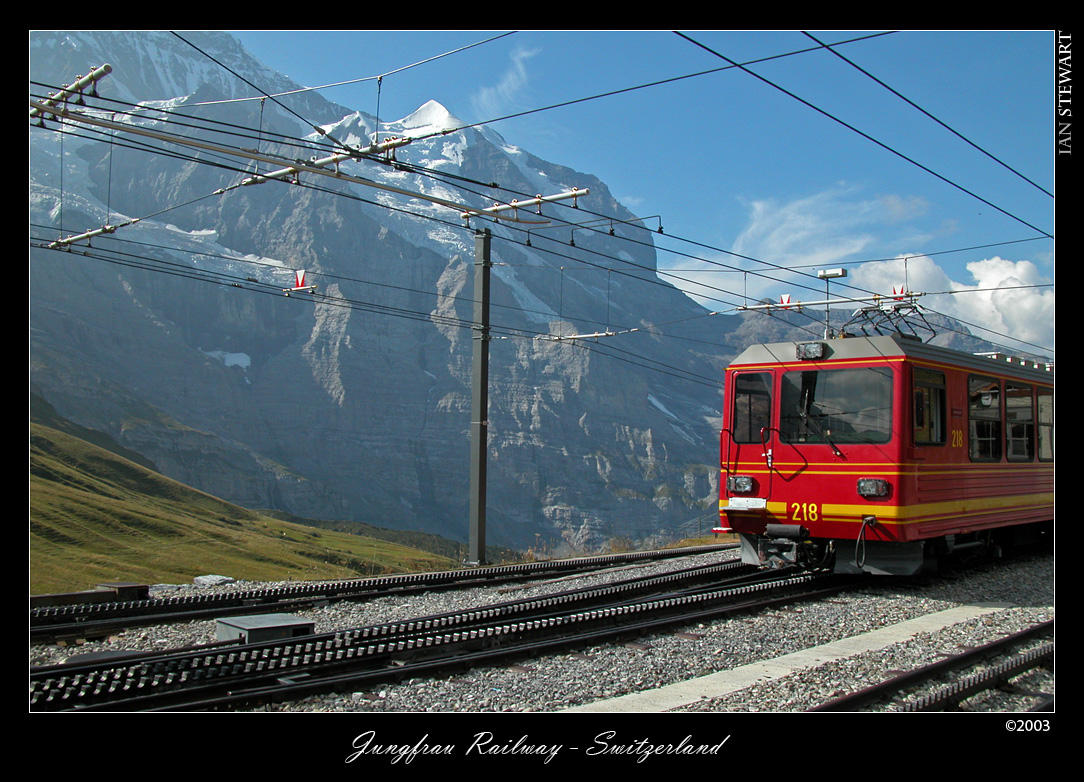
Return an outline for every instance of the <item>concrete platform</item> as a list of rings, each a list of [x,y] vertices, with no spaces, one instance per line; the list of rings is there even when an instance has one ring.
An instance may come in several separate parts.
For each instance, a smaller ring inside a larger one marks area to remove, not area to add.
[[[755,684],[780,678],[796,671],[866,652],[879,650],[923,633],[938,631],[952,625],[1007,608],[1009,604],[992,603],[963,606],[910,620],[860,635],[733,669],[643,692],[600,701],[564,710],[563,713],[659,713],[746,688]]]

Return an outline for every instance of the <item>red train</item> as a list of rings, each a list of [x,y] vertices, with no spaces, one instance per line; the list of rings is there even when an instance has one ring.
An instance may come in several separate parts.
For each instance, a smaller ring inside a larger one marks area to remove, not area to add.
[[[728,367],[720,455],[720,530],[740,534],[743,561],[770,566],[830,567],[845,573],[913,574],[938,557],[967,548],[1000,544],[1004,539],[1025,537],[1053,526],[1053,371],[1018,359],[969,355],[897,335],[751,346]]]

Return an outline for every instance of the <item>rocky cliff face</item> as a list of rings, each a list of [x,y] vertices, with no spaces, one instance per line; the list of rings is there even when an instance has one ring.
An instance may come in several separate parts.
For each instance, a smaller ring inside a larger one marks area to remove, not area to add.
[[[450,210],[316,176],[230,190],[253,164],[125,139],[98,135],[49,121],[31,135],[31,381],[61,413],[148,457],[167,475],[241,505],[466,536],[473,236]],[[571,247],[567,229],[531,233],[495,225],[491,368],[489,540],[501,544],[563,543],[589,549],[613,537],[664,536],[713,511],[721,369],[736,351],[718,347],[730,325],[723,316],[691,321],[677,341],[652,325],[702,315],[705,310],[657,278],[649,231],[619,222],[615,232],[579,230]],[[103,99],[164,101],[189,116],[299,136],[310,133],[295,117],[245,104],[208,104],[209,100],[252,92],[164,34],[51,33],[31,36],[31,79],[57,86],[108,60],[115,72],[99,90]],[[530,156],[490,131],[466,130],[403,148],[397,159],[533,195],[588,187],[580,216],[635,220],[597,179]],[[342,165],[344,172],[486,206],[493,196],[363,160]],[[349,143],[360,143],[375,126],[373,119],[309,96],[294,109]],[[271,90],[288,86],[223,34],[204,34],[198,43]],[[32,246],[121,219],[147,217],[136,225],[63,252]],[[456,122],[442,107],[432,103],[380,133],[405,135]],[[562,342],[546,336],[607,330],[641,329],[613,341]],[[305,269],[319,294],[284,297],[296,269]],[[261,150],[302,158],[297,147],[263,144]],[[172,130],[176,124],[142,118],[138,122]],[[180,130],[205,138],[207,130]]]

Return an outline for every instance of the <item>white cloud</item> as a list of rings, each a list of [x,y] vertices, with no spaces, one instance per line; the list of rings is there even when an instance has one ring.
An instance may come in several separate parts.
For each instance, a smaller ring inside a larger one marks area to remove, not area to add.
[[[871,225],[883,222],[885,209],[883,201],[853,199],[851,189],[840,188],[782,204],[769,199],[748,203],[750,217],[749,224],[733,244],[736,252],[783,266],[801,264],[829,264],[863,250],[874,238],[869,229]]]
[[[881,198],[880,200],[890,220],[894,222],[904,221],[926,213],[928,209],[928,203],[923,199],[915,196],[905,197],[894,195],[889,195]]]
[[[512,64],[505,72],[496,86],[482,88],[472,96],[471,101],[475,111],[481,118],[492,119],[508,112],[515,103],[519,93],[527,86],[529,79],[527,61],[539,53],[539,49],[529,50],[518,48],[511,53]]]
[[[767,297],[776,300],[781,293],[790,293],[797,299],[823,298],[823,289],[816,279],[810,280],[817,267],[830,267],[869,251],[886,224],[897,222],[904,213],[920,213],[925,207],[921,200],[896,197],[865,199],[858,197],[856,188],[841,186],[824,192],[782,203],[769,199],[747,202],[749,221],[731,247],[733,252],[771,265],[723,255],[713,260],[753,272],[747,275],[720,272],[719,267],[682,260],[676,263],[683,269],[702,267],[704,271],[684,272],[680,275],[693,283],[676,283],[695,298],[697,293],[718,299],[726,296],[703,285],[734,291],[733,304],[742,295],[757,300]],[[801,267],[801,274],[771,267]],[[720,302],[699,300],[709,307],[719,310]]]
[[[895,288],[905,287],[908,291],[927,292],[954,290],[959,286],[951,280],[948,274],[929,257],[922,255],[906,255],[890,261],[865,263],[855,267],[851,267],[849,281],[855,287],[877,293],[891,293]]]

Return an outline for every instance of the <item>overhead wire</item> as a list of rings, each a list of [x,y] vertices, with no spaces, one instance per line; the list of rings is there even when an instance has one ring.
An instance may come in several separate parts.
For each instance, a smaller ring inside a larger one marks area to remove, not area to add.
[[[174,155],[180,159],[184,159],[202,163],[206,162],[206,158],[193,155],[189,156],[181,155]],[[384,208],[390,208],[386,205],[379,202],[359,198],[357,199]],[[656,269],[640,264],[633,263],[632,265],[637,266],[645,271],[654,273]],[[228,165],[224,167],[239,173],[245,173],[235,166]],[[149,151],[157,151],[158,148],[150,145],[144,145],[143,148]],[[463,181],[469,181],[458,177],[458,186],[463,190]],[[659,280],[649,280],[647,281],[662,285],[667,285]],[[468,187],[467,192],[471,192],[478,196],[484,195],[477,191],[471,191]],[[339,195],[347,195],[339,191],[333,191],[329,190],[325,192],[334,192]],[[611,258],[611,260],[626,262],[622,259]],[[174,208],[186,205],[189,201],[184,204],[179,204]],[[575,227],[576,223],[568,223],[569,226]],[[631,275],[637,279],[644,279],[644,278]],[[615,270],[619,273],[626,273],[619,270]],[[417,172],[424,175],[424,172]],[[160,210],[160,213],[167,210]],[[472,182],[473,180],[468,180]]]
[[[230,274],[154,258],[98,248],[86,247],[68,253],[99,261],[191,280],[246,289],[257,293],[282,296],[282,289],[270,284],[242,285],[249,279]],[[412,310],[402,307],[339,296],[314,294],[304,297],[313,303],[382,314],[386,316],[426,322],[465,329],[473,329],[476,325],[470,318],[455,318],[429,311]],[[717,388],[722,388],[719,380],[664,362],[617,348],[612,353],[609,345],[605,350],[587,344],[576,344],[577,349],[591,350],[612,359],[658,372],[683,380]],[[547,334],[516,327],[495,324],[490,327],[493,333],[504,338],[533,340]],[[48,244],[31,244],[38,249],[49,250]]]
[[[682,77],[676,77],[679,79],[702,75],[728,69],[733,67],[740,68],[750,65],[790,56],[797,54],[806,53],[821,48],[829,48],[842,45],[842,44],[851,43],[858,41],[865,40],[883,35],[890,34],[895,31],[886,31],[888,32],[877,33],[872,35],[868,35],[837,42],[833,44],[827,45],[820,42],[812,36],[808,36],[818,44],[818,47],[809,48],[793,51],[749,61],[741,64],[730,61],[732,63],[724,68],[714,69],[708,71],[704,71],[693,74],[688,74]],[[637,85],[636,87],[626,88],[625,90],[613,91],[606,93],[581,99],[573,102],[580,102],[588,100],[593,100],[598,98],[605,97],[625,91],[639,89],[666,83],[673,80],[668,79],[643,85]],[[446,53],[445,54],[423,60],[408,66],[388,72],[389,74],[398,72],[417,65],[426,63],[439,58],[462,50],[466,48],[471,48],[471,46],[489,42],[505,36],[501,35],[481,42]],[[474,123],[456,128],[455,130],[459,130],[468,127],[491,124],[513,116],[521,116],[519,114],[496,118],[477,123]],[[259,89],[253,85],[238,74],[213,58],[210,58],[222,67],[235,75],[240,79],[256,89]],[[535,111],[542,111],[557,107],[568,105],[567,101],[566,103],[556,104],[538,109],[532,110],[531,114]],[[294,112],[291,112],[300,119],[307,125],[311,127],[315,127],[315,125]],[[262,96],[267,96],[267,92],[262,92]],[[449,130],[443,132],[454,132],[454,130]],[[203,52],[196,47],[192,47],[203,53]],[[680,33],[676,33],[684,37],[688,38]],[[367,77],[371,79],[376,77]],[[838,51],[834,53],[838,55]],[[721,57],[723,55],[716,55]],[[424,136],[420,138],[425,138]]]
[[[786,267],[771,263],[764,260],[738,254],[720,247],[715,247],[699,242],[668,234],[670,238],[696,246],[722,253],[731,255],[781,271],[791,271],[798,270],[802,268],[815,268],[822,267],[823,264],[798,267]],[[721,263],[716,261],[678,252],[671,249],[663,247],[650,243],[657,251],[667,252],[679,255],[683,255],[688,258],[709,264],[719,266],[723,269],[734,272],[739,272],[743,274],[749,274],[778,282],[782,281],[780,278],[771,276],[765,273]],[[671,276],[684,282],[689,283],[705,288],[719,290],[723,290],[697,281],[692,281],[671,273],[675,270],[666,270],[658,269],[657,274],[664,276]],[[876,293],[850,284],[837,281],[837,286],[840,287],[870,294]],[[1021,341],[1010,335],[1002,334],[990,329],[984,329],[984,330],[1001,338],[1016,341]],[[1043,234],[1043,236],[1012,241],[1032,241],[1042,238],[1054,238],[1048,234]],[[924,253],[921,255],[942,254],[949,252],[956,252],[961,250],[948,250],[948,251],[929,253]],[[706,300],[711,300],[710,295],[697,293],[697,296]],[[1027,344],[1033,347],[1040,347],[1040,349],[1050,349],[1022,341],[1023,344]],[[854,263],[862,263],[871,261],[854,261],[843,265],[851,265]],[[798,287],[803,287],[810,290],[816,290],[811,286],[801,285]],[[626,259],[614,259],[626,263],[631,263]],[[596,228],[589,229],[601,233],[601,230]],[[808,275],[811,281],[815,279],[812,275]],[[886,260],[899,260],[899,258],[883,259]],[[636,241],[625,237],[621,238],[631,241]],[[994,246],[995,245],[983,245],[980,247]],[[576,226],[572,223],[568,223],[569,226]],[[945,315],[945,317],[952,318],[953,316]],[[812,321],[812,315],[810,317]]]
[[[763,264],[767,266],[772,266],[777,269],[790,268],[796,268],[794,267],[782,267],[773,264],[769,264],[764,261],[746,256],[741,256],[735,253],[733,253],[722,248],[712,247],[705,245],[701,245],[708,249],[711,249],[717,252],[721,252],[730,254],[736,257],[740,257],[753,262]],[[716,265],[721,265],[726,268],[730,268],[736,271],[740,271],[744,274],[752,274],[760,276],[767,276],[747,269],[742,269],[738,267],[726,266],[710,260],[709,259],[695,258],[695,256],[687,256],[693,258],[701,262]],[[686,279],[687,278],[681,278],[674,275],[668,270],[658,270],[658,273],[665,275],[672,276],[684,282],[702,287],[710,288],[713,286],[707,286],[703,283]],[[418,173],[422,173],[425,171],[421,167],[409,166],[409,164],[397,164],[405,170],[412,170]],[[789,52],[784,55],[778,55],[751,62],[760,62],[765,61],[783,56],[789,56],[795,52]],[[863,37],[855,39],[851,41],[840,42],[832,45],[839,45],[843,43],[848,43],[854,40],[863,40],[874,36],[863,36]],[[313,123],[300,117],[300,115],[296,115],[306,124],[313,127]],[[781,281],[779,278],[771,277],[766,278],[775,281]],[[491,120],[484,123],[478,123],[481,124],[488,124],[495,121],[500,121],[498,120]],[[800,51],[804,52],[811,51],[814,49],[806,49]],[[742,67],[736,64],[735,63],[733,67]],[[480,185],[487,186],[483,183],[475,183]],[[488,186],[494,186],[491,182]],[[430,60],[423,60],[422,62],[426,62]],[[527,194],[519,194],[523,196]],[[814,289],[810,287],[810,291]],[[704,298],[708,298],[707,296],[703,296]],[[882,35],[883,33],[876,35]],[[488,40],[494,40],[493,38]],[[435,59],[434,57],[429,59]]]
[[[585,346],[609,357],[664,372],[688,380],[693,373],[641,356],[635,356],[641,361],[634,361],[628,357],[633,355],[628,351],[624,351],[618,348],[616,352],[624,353],[624,356],[617,356],[610,352]],[[384,306],[375,307],[375,310],[400,317],[413,317],[436,321],[432,313],[410,313]],[[697,382],[703,382],[718,388],[718,381],[711,378],[701,377]],[[183,272],[175,270],[170,272],[179,276],[194,276],[192,271],[186,268]],[[366,308],[374,308],[374,304],[367,302],[355,302],[352,304]],[[198,278],[214,280],[219,279],[213,275],[209,277],[196,275]],[[457,324],[463,326],[469,326],[469,321]],[[677,370],[672,373],[667,369]],[[141,268],[149,268],[145,264]],[[650,366],[644,362],[650,362]],[[341,301],[336,303],[342,305]]]
[[[807,31],[801,31],[805,35],[858,71],[866,76],[947,130],[972,147],[1034,187],[1052,198],[1053,194],[964,135],[881,80],[835,49],[833,44],[825,44]]]
[[[651,242],[641,242],[645,247],[650,247],[659,252],[681,255],[687,258],[711,265],[720,266],[719,271],[725,271],[761,277],[770,281],[783,282],[782,278],[751,269],[744,268],[697,256],[676,251]],[[705,244],[671,234],[666,234],[670,238],[706,249],[736,257],[774,269],[780,272],[787,271],[798,271],[804,268],[822,268],[823,264],[796,266],[783,266],[749,256],[738,254],[726,249]],[[597,254],[614,261],[634,266],[682,281],[688,285],[695,285],[701,288],[726,293],[730,292],[720,288],[674,274],[675,269],[655,269],[620,258],[602,253]],[[942,251],[936,251],[920,254],[924,256],[944,254],[954,252],[1028,241],[1033,241],[1049,237],[1043,236],[974,246],[970,248],[959,248]],[[840,265],[850,265],[882,261],[905,260],[907,256],[901,256],[897,258],[872,259],[844,262]],[[836,286],[851,290],[872,295],[876,292],[847,283],[837,281]],[[697,297],[707,301],[716,301],[724,303],[729,303],[705,293],[696,293]],[[579,223],[563,222],[566,227],[583,230],[589,227]],[[1014,340],[1012,336],[985,329],[990,333],[1005,339]],[[799,284],[798,287],[819,293],[819,289],[812,286]],[[646,231],[647,227],[637,226],[628,220],[618,220],[623,224],[639,227]],[[586,264],[601,269],[609,269],[607,267],[577,259]],[[588,214],[595,215],[604,219],[616,220],[588,210]],[[811,322],[820,322],[811,314],[806,314]],[[807,275],[812,283],[820,280],[812,275]],[[601,234],[602,230],[593,226],[589,229]],[[636,241],[627,237],[621,237],[627,241]],[[524,230],[512,225],[513,230]],[[644,278],[632,275],[636,279],[642,280]],[[680,270],[702,272],[703,270]],[[522,192],[515,195],[526,196]],[[967,332],[958,332],[965,335]],[[811,334],[816,333],[810,330]],[[961,293],[970,291],[960,291]],[[945,315],[950,318],[953,316]]]
[[[310,127],[319,135],[326,137],[343,150],[349,150],[348,146],[337,139],[318,125],[310,122],[278,100],[265,92],[244,77],[179,34],[175,30],[170,33],[194,49],[205,57],[266,97],[271,100],[282,109]]]
[[[735,64],[676,76],[596,94],[513,113],[482,121],[460,125],[454,128],[431,133],[418,138],[426,138],[445,135],[467,129],[532,115],[539,113],[642,90],[718,73],[740,65]],[[753,65],[815,51],[821,47],[809,47],[747,61],[744,65]],[[839,42],[835,45],[855,42],[892,34],[892,30],[859,37]]]
[[[372,203],[375,205],[381,206],[385,208],[390,208],[384,204],[380,204],[376,202],[370,202],[368,203]],[[339,191],[327,191],[333,193],[337,195],[347,195]],[[650,267],[643,266],[641,265],[645,270],[650,271],[652,271]],[[635,279],[645,280],[644,279],[646,278],[639,277],[632,275]],[[432,216],[426,215],[426,216],[433,220]],[[202,200],[202,196],[201,198],[195,199],[193,200]],[[160,210],[163,211],[161,212],[168,211],[168,208],[164,210]],[[644,331],[650,330],[649,328],[645,328]],[[422,216],[415,213],[411,213],[418,216]],[[355,196],[351,194],[351,197],[357,197]],[[366,199],[358,199],[363,201]],[[809,316],[812,321],[812,316]],[[814,333],[811,330],[810,334]],[[658,283],[659,281],[655,280],[657,281],[653,281]],[[579,225],[577,224],[571,224],[574,225]],[[638,329],[632,329],[635,330],[640,330]],[[599,267],[602,268],[606,268],[604,267]],[[650,281],[649,278],[648,281]],[[586,262],[589,263],[591,262]],[[657,332],[660,333],[662,332]],[[714,343],[717,344],[719,343]],[[723,345],[718,345],[721,346]]]
[[[688,242],[698,246],[718,252],[727,254],[770,267],[781,271],[786,270],[797,270],[803,268],[815,268],[815,265],[803,266],[791,266],[787,267],[776,264],[772,264],[766,261],[748,256],[744,256],[725,249],[725,248],[714,247],[671,235],[667,235],[672,238],[682,241]],[[782,281],[780,278],[770,276],[766,274],[752,270],[720,263],[721,262],[689,255],[687,257],[694,259],[707,264],[716,265],[728,270],[748,275],[760,276],[777,282]],[[715,288],[704,283],[683,278],[673,274],[674,269],[655,269],[656,273],[665,276],[670,276],[689,284],[695,285],[699,287],[710,289]],[[872,294],[873,292],[845,283],[837,283],[837,285],[850,289]],[[674,252],[667,248],[661,247],[653,243],[650,244],[658,251],[667,252]],[[567,225],[572,228],[581,228],[586,227],[568,221]],[[711,297],[706,294],[697,294],[698,296],[707,300],[711,300]],[[869,261],[856,261],[848,262],[843,265],[850,265]],[[1012,241],[1032,241],[1036,238],[1014,240]],[[603,219],[607,219],[607,216],[592,212]],[[1038,238],[1053,238],[1048,234],[1043,234],[1043,236]],[[628,263],[627,259],[613,259],[626,263]],[[418,173],[424,173],[423,171],[415,167],[414,170]],[[812,286],[802,286],[811,290],[815,290]],[[817,279],[809,274],[811,281]],[[528,194],[518,193],[517,195],[525,196]],[[478,124],[489,124],[489,120],[485,123],[475,123]],[[1041,233],[1041,229],[1034,229]],[[932,254],[944,254],[942,253],[929,253]],[[898,260],[896,259],[883,259],[886,260]],[[627,221],[621,221],[620,222],[627,223]],[[922,255],[930,255],[926,253]]]
[[[258,96],[226,99],[215,101],[202,101],[193,105],[215,105],[229,103],[245,102],[259,99],[284,97],[302,93],[318,91],[370,81],[376,81],[435,61],[503,38],[514,34],[518,31],[510,31],[498,35],[432,56],[423,59],[376,75],[356,78],[310,87],[300,87],[296,89],[270,94],[262,93]]]
[[[292,145],[308,149],[321,146],[321,142],[310,139],[302,139],[267,129],[256,131],[248,126],[185,112],[205,104],[189,104],[166,106],[156,106],[146,103],[133,103],[99,95],[93,97],[94,103],[87,108],[119,115],[129,119],[134,123],[147,119],[171,123],[175,127],[202,131],[258,142],[269,136],[284,145]],[[38,87],[56,90],[58,86],[37,82],[30,82]],[[41,99],[47,97],[46,92],[31,96]],[[323,149],[334,149],[334,145],[323,143]]]
[[[716,248],[689,240],[681,239],[681,237],[675,237],[671,235],[671,238],[677,239],[679,241],[686,241],[690,242],[695,245],[703,247],[707,249],[711,249],[714,251],[730,254],[744,259],[756,263],[763,264],[769,266],[773,266],[780,270],[788,270],[799,267],[785,267],[774,265],[759,259],[754,258],[747,256],[741,256],[735,253],[731,253],[723,248]],[[686,254],[682,254],[686,257],[705,263],[716,265],[726,268],[736,272],[740,272],[744,274],[752,274],[760,276],[764,276],[768,279],[776,281],[780,281],[779,278],[771,277],[762,273],[757,272],[753,270],[730,266],[723,264],[708,259],[700,258],[692,255]],[[674,274],[667,270],[659,269],[657,267],[653,268],[640,264],[633,263],[632,266],[639,266],[639,268],[658,274],[669,276],[673,278],[689,284],[704,285],[698,282],[686,279]],[[420,175],[430,176],[423,168],[419,167],[412,166],[408,164],[398,164],[405,170],[409,170]],[[637,89],[642,88],[648,86],[653,86],[673,80],[663,80],[658,82],[654,82],[649,85],[641,85],[635,88],[628,88],[631,89]],[[657,251],[661,249],[665,252],[672,252],[674,251],[664,248],[660,248],[653,243],[644,243],[647,244]],[[302,117],[291,111],[290,113],[294,114],[299,119],[307,125],[311,127],[316,127],[311,123]],[[613,257],[609,257],[609,260],[624,263],[629,263],[626,259],[615,258]],[[773,57],[769,58],[764,58],[760,61],[777,58],[781,56],[789,56],[796,52],[792,52],[784,55],[777,55]],[[590,99],[594,99],[594,97],[602,97],[606,95],[611,95],[617,93],[612,92],[606,93],[600,96],[593,96],[592,98],[582,99],[585,100]],[[489,124],[492,122],[498,121],[504,117],[488,121],[485,123],[475,123],[478,124]],[[634,274],[630,276],[632,276],[636,279],[644,280],[645,278]],[[387,205],[374,202],[368,202],[373,203],[382,207],[387,208]],[[577,227],[577,224],[570,222],[566,224],[572,227]],[[732,65],[726,67],[743,67],[735,63],[732,63]],[[303,144],[307,144],[311,143],[310,140],[302,140],[301,143]],[[701,72],[697,74],[691,74],[687,76],[702,75],[708,72]],[[488,186],[484,183],[473,182],[480,186]],[[710,300],[710,296],[705,295],[700,298],[704,298],[706,300]],[[715,72],[720,70],[724,70],[724,67],[719,69],[714,69],[709,72]],[[730,292],[722,289],[716,289],[722,292],[730,294]],[[567,101],[566,103],[560,104],[554,104],[557,106],[568,105]],[[802,51],[811,51],[814,49],[807,49]],[[838,45],[845,42],[841,42],[832,45]],[[250,83],[246,81],[248,83],[256,89],[256,87]],[[869,37],[873,37],[871,36],[864,36],[863,39]],[[663,284],[668,286],[670,285],[666,283],[661,283]],[[341,195],[343,193],[338,193],[338,191],[331,191],[336,192]],[[607,268],[605,267],[599,266],[599,268]],[[811,286],[809,290],[814,290]],[[705,286],[709,288],[713,286],[711,286]],[[209,58],[214,61],[214,58]],[[426,62],[426,60],[420,62]],[[543,108],[538,110],[544,110]],[[201,160],[200,162],[206,162]],[[1025,241],[1024,239],[1019,241]],[[860,39],[854,39],[857,40],[862,40]]]
[[[881,263],[930,257],[963,252],[967,252],[1035,241],[1045,241],[1048,237],[1029,237],[1031,238],[1006,240],[962,247],[908,254],[903,254],[892,257],[862,258],[851,260],[834,260],[831,265],[845,267],[871,263]],[[715,270],[701,268],[691,269],[668,269],[674,272],[687,272],[692,271],[699,272],[742,273],[743,269],[736,267],[729,267]],[[824,268],[824,262],[813,264],[797,264],[777,267],[780,270],[795,270]]]
[[[387,205],[383,204],[380,204],[376,202],[368,202],[382,207],[387,208]],[[644,270],[647,271],[654,271],[656,270],[650,268],[650,267],[643,266],[641,265]],[[204,162],[198,158],[192,155],[191,159],[196,160],[200,162]],[[343,193],[336,191],[327,191],[330,192],[335,192],[335,194],[340,195],[344,195]],[[644,279],[644,278],[633,275],[635,279]],[[176,206],[179,206],[177,207],[186,205],[188,203],[192,203],[190,202],[186,202],[186,204],[180,204]],[[364,201],[366,199],[359,199],[361,198],[357,199],[360,200]],[[160,210],[163,211],[168,211],[168,209],[166,210]],[[654,282],[660,282],[656,280],[655,280]],[[194,199],[197,200],[203,200],[201,199]],[[462,178],[458,178],[461,180],[462,182]],[[424,172],[420,172],[418,173],[422,173]],[[574,225],[576,224],[572,224],[570,225]],[[431,216],[426,216],[429,217]]]
[[[297,183],[293,186],[299,185],[317,190],[334,194],[334,195],[345,196],[358,201],[394,211],[400,211],[406,214],[416,217],[423,217],[427,219],[439,221],[439,219],[432,215],[418,213],[403,209],[397,209],[386,204],[381,203],[362,198],[353,193],[345,193],[315,186],[303,183]],[[669,289],[671,286],[656,279],[647,278],[631,274],[630,276],[634,279],[661,285]],[[539,311],[534,311],[520,307],[514,307],[512,308],[528,314],[537,314],[552,315],[552,313],[543,313]],[[653,326],[646,326],[640,327],[634,330],[652,331],[659,333],[657,326],[666,324],[657,324]],[[553,250],[549,250],[550,254],[560,255],[569,260],[575,260],[566,253],[558,253]],[[182,204],[179,204],[171,208],[178,208],[202,199],[209,196],[204,196]],[[586,264],[608,271],[612,271],[609,268],[589,262]],[[647,272],[655,271],[650,267],[639,264],[637,265]],[[722,347],[734,348],[720,343],[709,343]],[[613,257],[598,253],[611,260],[621,260]],[[508,305],[494,304],[494,306],[501,307],[508,307]],[[154,214],[160,214],[168,210],[167,208]],[[448,221],[442,221],[447,225],[454,225]],[[627,274],[618,269],[618,273]],[[198,160],[198,158],[193,157],[188,159]],[[693,317],[703,317],[701,314]],[[706,316],[714,313],[705,313]],[[335,278],[335,275],[327,275]],[[607,218],[608,222],[612,219]]]
[[[591,251],[606,258],[613,261],[619,261],[625,263],[631,263],[632,265],[640,268],[647,272],[667,274],[666,272],[661,272],[656,268],[628,261],[627,259],[621,259],[603,254],[596,251]],[[373,201],[369,201],[366,199],[362,199],[353,194],[349,194],[349,196],[358,200],[372,204],[384,208],[390,208],[388,205]],[[670,287],[669,285],[658,280],[653,280],[649,277],[647,278],[635,275],[636,274],[629,274],[635,279],[651,282],[658,284],[662,284]],[[172,208],[176,208],[205,198],[203,196],[185,204],[181,204],[161,210],[155,214],[160,214]],[[580,223],[567,222],[566,225],[571,228],[575,229],[577,228],[582,229],[587,227]],[[585,261],[582,259],[577,259],[588,265],[594,265],[601,269],[613,270],[597,264],[593,264],[589,261]],[[189,156],[187,159],[195,160],[202,163],[207,161],[201,158],[194,156]],[[337,195],[348,195],[340,191],[336,191],[326,190],[326,192],[331,192]],[[651,242],[643,242],[644,245],[653,248],[651,249],[656,249],[655,245]],[[768,265],[767,262],[760,261],[757,259],[749,259],[752,260],[757,261]],[[758,274],[755,272],[751,272],[748,270],[743,270],[744,272]],[[626,273],[619,270],[615,270],[619,273]],[[812,315],[809,315],[811,322],[813,319]],[[407,213],[416,215],[419,213],[414,213],[407,212]],[[701,297],[707,299],[709,299],[706,295]],[[154,148],[148,146],[148,149],[156,149]],[[230,166],[234,170],[240,170]],[[604,219],[612,219],[604,216]],[[430,219],[434,219],[432,217],[427,215]],[[769,277],[769,279],[776,279],[778,278],[773,278]],[[693,258],[696,256],[687,256]],[[183,158],[186,156],[178,156]],[[676,275],[668,275],[672,277]],[[725,292],[721,289],[718,290]],[[625,222],[624,220],[619,222]],[[710,285],[705,287],[711,287]],[[566,255],[565,257],[570,257]]]
[[[677,35],[768,85],[794,99],[831,120],[839,124],[942,181],[1044,236],[1052,239],[1053,235],[1037,227],[935,171],[850,124],[761,75],[734,61],[704,44],[678,31],[674,31]]]

